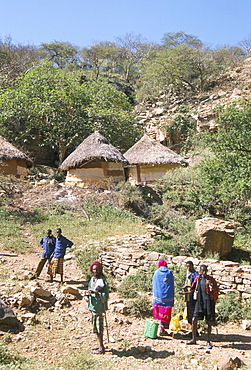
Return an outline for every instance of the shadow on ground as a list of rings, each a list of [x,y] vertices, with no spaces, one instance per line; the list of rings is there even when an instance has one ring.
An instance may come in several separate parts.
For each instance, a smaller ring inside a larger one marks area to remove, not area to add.
[[[140,345],[139,347],[133,347],[129,349],[125,350],[117,350],[113,349],[111,350],[112,354],[117,356],[120,357],[133,357],[137,359],[151,358],[154,359],[161,359],[166,358],[175,354],[174,351],[168,351],[164,350],[160,351],[150,350],[146,350],[145,352],[141,352],[140,347],[141,349]]]
[[[233,348],[241,350],[251,350],[251,336],[248,336],[236,334],[215,334],[217,335],[212,335],[212,341],[216,343],[217,342],[223,342],[227,343],[222,345],[222,348]]]

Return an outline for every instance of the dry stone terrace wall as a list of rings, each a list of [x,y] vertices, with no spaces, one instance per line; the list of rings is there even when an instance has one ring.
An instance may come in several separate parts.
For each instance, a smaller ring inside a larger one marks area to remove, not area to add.
[[[164,258],[167,262],[170,268],[172,265],[185,266],[186,260],[192,260],[197,271],[199,271],[199,267],[202,263],[207,265],[209,274],[215,278],[219,285],[221,293],[233,292],[238,293],[244,299],[251,297],[251,265],[241,265],[238,263],[230,261],[221,261],[210,259],[200,260],[196,258],[184,256],[180,256],[164,255],[157,252],[150,252],[143,250],[142,246],[147,244],[150,241],[144,236],[137,236],[138,240],[135,240],[136,236],[127,237],[126,244],[125,240],[119,244],[114,239],[108,249],[100,253],[100,259],[107,271],[115,276],[123,278],[130,274],[135,274],[139,268],[145,271],[149,268],[150,264],[155,263],[157,268],[157,260]],[[137,249],[135,246],[137,244]]]

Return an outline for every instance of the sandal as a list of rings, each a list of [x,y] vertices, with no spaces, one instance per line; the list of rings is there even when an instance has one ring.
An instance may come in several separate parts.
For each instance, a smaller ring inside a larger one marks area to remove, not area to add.
[[[105,350],[101,350],[99,347],[97,350],[92,351],[92,354],[104,354],[105,352]]]
[[[197,342],[193,340],[189,340],[191,341],[186,342],[186,345],[195,345],[196,343]]]

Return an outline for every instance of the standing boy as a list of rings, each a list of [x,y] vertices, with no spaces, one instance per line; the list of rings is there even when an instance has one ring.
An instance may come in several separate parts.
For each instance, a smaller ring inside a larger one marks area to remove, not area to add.
[[[194,266],[192,261],[187,261],[186,264],[187,272],[185,282],[183,288],[186,292],[180,292],[180,294],[185,294],[187,310],[187,317],[188,323],[192,325],[192,320],[196,303],[197,301],[194,299],[193,294],[191,291],[191,286],[192,286],[195,279],[199,274],[195,271]],[[185,335],[191,338],[192,334],[193,333],[189,333]]]
[[[50,229],[48,229],[46,235],[47,236],[42,237],[40,241],[40,245],[43,249],[42,255],[40,260],[38,264],[35,272],[31,279],[34,279],[38,277],[41,273],[44,266],[47,261],[49,262],[54,251],[56,239],[52,234],[52,230]]]
[[[91,312],[92,318],[93,331],[97,336],[99,347],[93,348],[94,354],[104,354],[105,350],[103,342],[104,321],[103,316],[108,308],[107,304],[109,296],[109,291],[107,282],[105,277],[103,274],[103,267],[101,263],[95,260],[90,266],[90,270],[93,275],[89,282],[87,294],[88,296],[88,308]]]
[[[211,340],[211,334],[212,324],[215,320],[215,306],[217,298],[219,293],[219,289],[217,284],[215,280],[212,276],[207,275],[207,266],[203,264],[200,267],[200,273],[195,279],[192,285],[191,289],[191,293],[197,292],[197,299],[193,316],[192,323],[192,340],[191,340],[185,344],[190,345],[196,344],[197,322],[199,320],[203,320],[205,317],[208,327],[207,349],[212,349]]]
[[[62,231],[59,227],[56,231],[57,235],[55,243],[55,248],[52,256],[53,256],[51,263],[49,265],[48,269],[48,273],[50,276],[50,282],[53,282],[53,278],[55,278],[56,274],[60,274],[61,278],[61,283],[63,283],[63,269],[64,257],[66,252],[66,248],[72,246],[73,242],[69,240],[65,237],[62,235]]]

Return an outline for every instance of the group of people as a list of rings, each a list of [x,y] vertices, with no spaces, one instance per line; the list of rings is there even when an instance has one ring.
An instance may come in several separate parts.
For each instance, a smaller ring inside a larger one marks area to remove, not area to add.
[[[196,344],[197,332],[197,322],[205,318],[208,326],[207,348],[211,350],[211,331],[212,325],[215,320],[215,304],[219,293],[219,289],[215,279],[207,274],[207,265],[201,264],[199,273],[195,271],[192,260],[186,262],[187,273],[182,292],[178,292],[185,296],[187,308],[187,318],[192,327],[192,332],[189,334],[191,339],[185,343],[188,345]],[[97,336],[98,346],[92,349],[94,354],[103,354],[105,351],[103,340],[104,322],[105,313],[108,307],[109,290],[106,278],[103,273],[103,267],[100,262],[96,261],[90,265],[90,270],[93,275],[89,282],[88,289],[85,294],[88,298],[88,308],[91,312],[93,331]],[[155,272],[152,279],[153,301],[153,315],[160,323],[160,336],[168,335],[167,330],[171,321],[172,309],[174,305],[174,277],[172,271],[168,269],[167,262],[163,259],[158,262],[158,268]],[[63,236],[61,228],[56,229],[57,236],[53,237],[51,229],[47,230],[46,236],[42,237],[40,244],[43,249],[42,255],[35,272],[33,278],[37,278],[40,274],[47,261],[49,280],[51,283],[57,274],[60,274],[63,283],[63,265],[66,248],[72,246],[74,243]]]
[[[64,257],[66,252],[66,248],[72,246],[74,243],[63,236],[61,228],[57,228],[56,232],[57,236],[54,237],[51,229],[48,229],[46,235],[40,239],[40,245],[43,249],[42,255],[38,264],[35,272],[31,279],[37,279],[41,273],[43,268],[47,262],[48,267],[47,269],[47,273],[49,277],[47,281],[52,282],[56,275],[56,274],[60,274],[61,278],[61,283],[63,283],[63,269]]]
[[[207,349],[212,349],[211,336],[212,325],[215,320],[215,305],[219,292],[219,288],[214,278],[207,274],[207,265],[201,264],[199,273],[195,271],[194,266],[192,261],[187,261],[186,264],[187,272],[185,282],[183,287],[184,291],[178,293],[185,295],[187,308],[187,317],[188,321],[192,326],[191,339],[185,343],[188,345],[196,344],[196,339],[198,334],[197,329],[197,324],[198,320],[206,320],[208,328],[207,331]],[[153,316],[160,321],[160,336],[168,335],[166,329],[168,329],[171,318],[172,308],[174,304],[174,279],[172,271],[168,269],[165,259],[158,262],[158,268],[155,272],[153,278]]]

